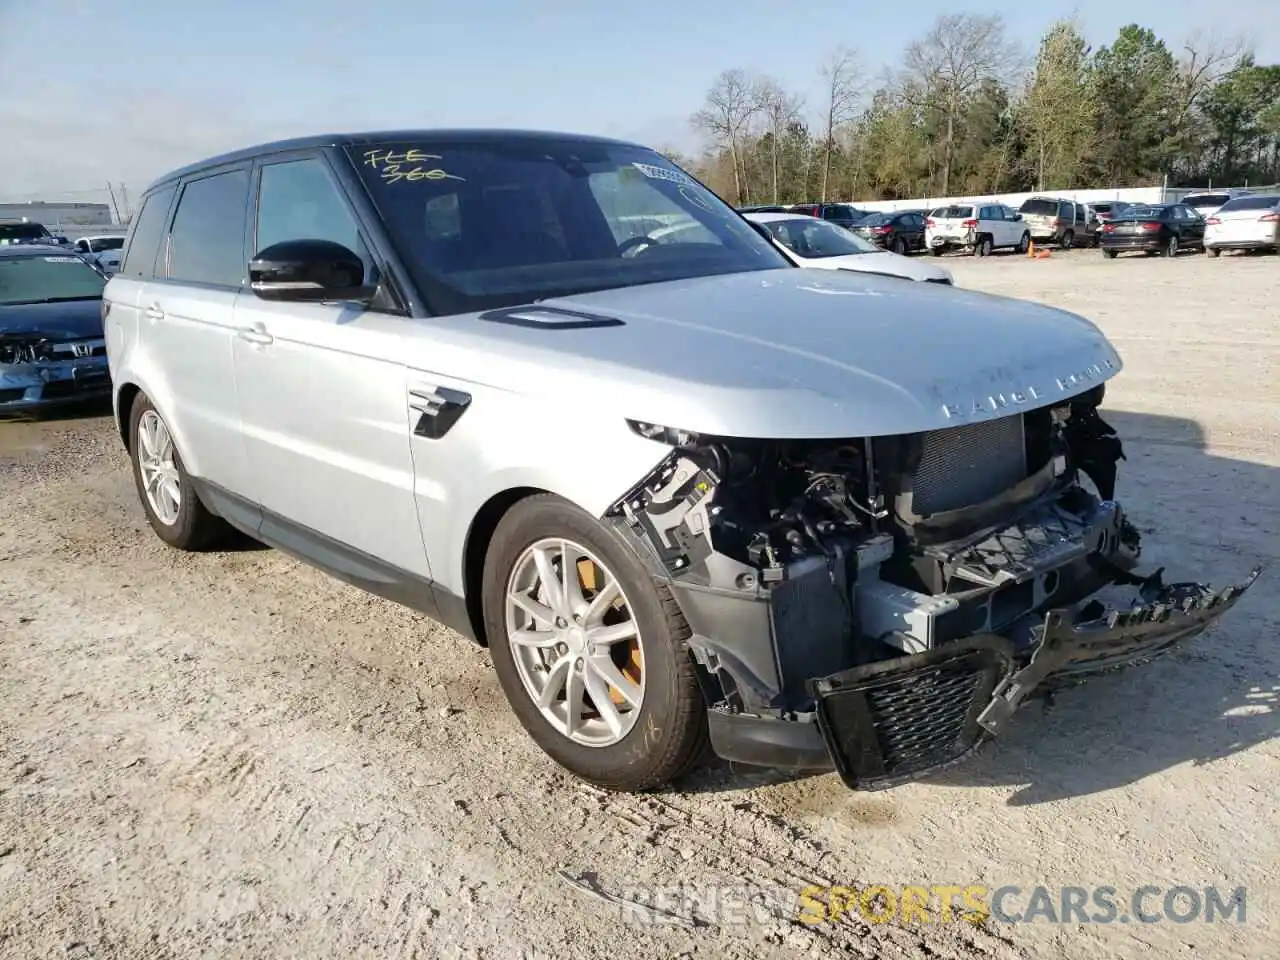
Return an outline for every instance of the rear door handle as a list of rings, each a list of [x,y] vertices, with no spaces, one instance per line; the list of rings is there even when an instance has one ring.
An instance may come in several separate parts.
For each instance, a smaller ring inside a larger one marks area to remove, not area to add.
[[[262,345],[272,344],[274,340],[273,336],[260,327],[244,327],[237,330],[238,335],[241,339],[253,344]]]
[[[163,320],[166,315],[158,303],[152,303],[145,311],[145,315],[148,320],[155,322]]]

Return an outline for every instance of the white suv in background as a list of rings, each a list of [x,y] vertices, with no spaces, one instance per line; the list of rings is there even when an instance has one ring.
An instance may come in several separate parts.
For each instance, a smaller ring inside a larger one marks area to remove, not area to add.
[[[1206,220],[1204,247],[1209,256],[1217,257],[1225,249],[1267,249],[1280,253],[1280,195],[1249,195],[1237,197],[1228,201]]]
[[[1000,248],[1012,248],[1025,253],[1031,241],[1030,234],[1019,213],[1002,204],[953,204],[935,208],[926,219],[926,245],[932,255],[937,256],[950,249],[962,249],[976,256],[985,256]]]

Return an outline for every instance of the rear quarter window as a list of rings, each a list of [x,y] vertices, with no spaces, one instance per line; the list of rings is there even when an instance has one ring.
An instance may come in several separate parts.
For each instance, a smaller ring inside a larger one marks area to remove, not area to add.
[[[159,247],[167,224],[167,216],[177,186],[169,186],[155,192],[146,198],[127,238],[119,275],[137,279],[148,279],[152,277]]]

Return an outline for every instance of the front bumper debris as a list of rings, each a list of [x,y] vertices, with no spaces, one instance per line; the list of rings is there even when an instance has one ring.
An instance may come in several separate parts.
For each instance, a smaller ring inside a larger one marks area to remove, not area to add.
[[[1218,591],[1197,583],[1161,584],[1159,573],[1145,580],[1131,609],[1106,612],[1094,601],[1079,608],[1052,610],[1034,631],[1029,655],[1017,653],[1011,641],[996,635],[976,636],[920,653],[864,665],[810,681],[819,730],[838,774],[853,789],[883,789],[957,763],[1005,726],[1018,707],[1037,689],[1072,683],[1086,676],[1154,659],[1202,632],[1232,607],[1262,573],[1256,567],[1243,582]]]
[[[101,355],[90,355],[82,358],[41,360],[9,364],[0,364],[0,413],[21,412],[38,409],[56,404],[94,399],[111,395],[111,382],[107,358]]]

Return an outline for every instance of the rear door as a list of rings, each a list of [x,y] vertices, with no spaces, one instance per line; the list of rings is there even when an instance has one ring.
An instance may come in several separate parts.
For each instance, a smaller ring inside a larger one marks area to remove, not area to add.
[[[416,512],[409,412],[414,381],[403,360],[416,321],[358,305],[265,301],[248,292],[237,306],[234,352],[242,419],[255,500],[264,508],[263,533],[271,526],[275,538],[285,541],[313,533],[424,579],[431,574]],[[371,282],[379,274],[370,246],[326,157],[306,151],[261,162],[250,230],[251,248],[257,251],[286,240],[324,238],[360,254]]]
[[[119,269],[104,289],[104,331],[109,367],[113,381],[120,382],[122,364],[137,364],[136,352],[139,348],[139,303],[145,284],[152,279],[160,247],[176,192],[176,185],[169,185],[146,196],[139,212],[132,223]]]
[[[156,363],[151,369],[153,400],[175,431],[191,474],[237,493],[249,485],[241,436],[232,358],[235,304],[246,281],[245,226],[251,165],[244,163],[192,177],[182,184],[152,279],[145,284],[139,300],[140,340]]]

